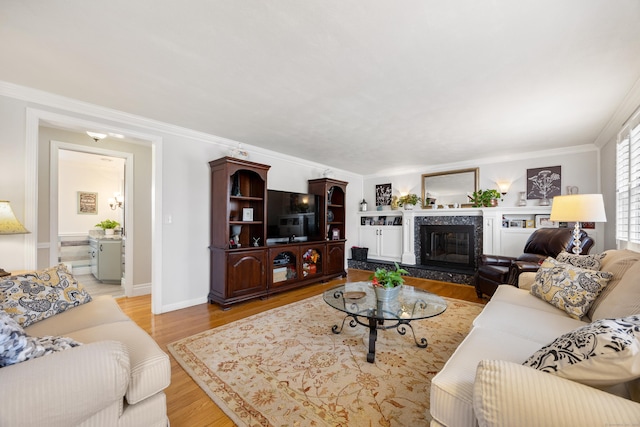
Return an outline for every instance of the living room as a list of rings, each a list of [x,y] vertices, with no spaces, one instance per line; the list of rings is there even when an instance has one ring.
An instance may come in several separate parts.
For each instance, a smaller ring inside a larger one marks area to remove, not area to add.
[[[596,224],[596,252],[616,247],[616,145],[619,131],[640,105],[639,17],[636,2],[623,1],[613,7],[606,1],[532,2],[464,2],[452,8],[414,2],[401,8],[383,4],[338,6],[310,2],[308,6],[222,5],[195,8],[205,17],[193,18],[186,10],[150,5],[101,7],[85,5],[37,5],[29,1],[9,6],[2,33],[8,42],[0,50],[7,65],[0,70],[0,144],[5,162],[2,195],[31,234],[4,236],[0,240],[0,266],[8,271],[49,267],[56,236],[50,233],[48,158],[49,141],[63,134],[75,144],[126,149],[126,145],[150,147],[151,207],[129,194],[132,212],[149,211],[139,220],[150,226],[151,244],[134,250],[146,253],[145,273],[131,276],[132,289],[151,289],[151,311],[157,315],[207,303],[209,288],[209,162],[243,149],[251,161],[270,165],[268,189],[306,193],[308,180],[319,178],[330,168],[333,178],[348,182],[345,237],[347,248],[359,244],[359,204],[364,198],[374,210],[376,185],[390,183],[395,195],[422,190],[422,174],[479,167],[479,189],[496,188],[498,180],[509,180],[510,187],[499,206],[515,207],[526,186],[528,169],[561,166],[563,195],[567,186],[578,187],[580,193],[602,193],[608,222]],[[111,136],[97,143],[84,134],[88,130],[125,135],[124,143]],[[205,36],[195,33],[192,47],[179,35],[188,27],[209,28]],[[509,30],[522,46],[507,43]],[[297,34],[305,43],[288,45]],[[137,62],[147,54],[152,62]],[[140,51],[126,46],[140,43]]]

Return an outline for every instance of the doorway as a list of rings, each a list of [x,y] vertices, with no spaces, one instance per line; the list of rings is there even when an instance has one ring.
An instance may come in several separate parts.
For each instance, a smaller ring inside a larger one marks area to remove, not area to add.
[[[126,264],[125,260],[127,227],[125,214],[127,206],[123,201],[126,187],[126,157],[117,157],[92,153],[90,148],[86,148],[81,151],[58,148],[58,261],[67,265],[74,275],[87,289],[92,296],[109,295],[115,297],[124,296]],[[105,236],[102,229],[97,228],[97,224],[107,220],[118,223],[113,236]],[[100,251],[106,244],[109,249],[109,264],[106,263],[105,252]],[[102,260],[101,265],[97,263]]]
[[[95,292],[106,293],[107,289],[97,280],[92,279],[91,263],[96,261],[96,254],[89,246],[91,240],[88,235],[94,234],[95,224],[106,219],[117,221],[122,226],[120,238],[124,244],[120,258],[124,267],[119,286],[113,290],[116,295],[134,296],[133,277],[132,264],[132,250],[127,251],[127,247],[133,248],[134,224],[132,220],[133,202],[131,195],[133,191],[132,180],[125,177],[133,177],[133,157],[131,153],[51,140],[50,145],[51,154],[50,159],[50,266],[62,262],[70,263],[76,273],[88,283],[96,287]],[[79,197],[89,195],[95,199],[95,207],[81,212]],[[115,193],[120,193],[123,199],[122,207],[110,206],[109,199],[115,199]]]

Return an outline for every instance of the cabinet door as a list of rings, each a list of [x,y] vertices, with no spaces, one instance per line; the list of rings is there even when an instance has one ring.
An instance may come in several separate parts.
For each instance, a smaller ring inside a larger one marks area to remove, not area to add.
[[[378,240],[380,231],[380,227],[366,226],[361,226],[359,229],[359,246],[368,248],[368,257],[375,257],[380,255],[378,245]]]
[[[380,240],[380,256],[386,258],[400,260],[402,253],[402,227],[398,226],[381,227],[379,236]]]
[[[273,288],[289,284],[296,281],[299,277],[301,269],[300,256],[300,249],[296,246],[287,246],[281,248],[277,247],[269,249],[269,287]]]
[[[265,267],[266,257],[264,249],[263,250],[247,251],[229,252],[227,260],[227,277],[228,297],[238,297],[250,294],[259,294],[266,291],[266,278]]]
[[[345,262],[345,254],[344,245],[343,241],[338,243],[327,243],[327,269],[326,274],[329,275],[337,274],[341,274],[345,277],[345,270],[344,266]]]

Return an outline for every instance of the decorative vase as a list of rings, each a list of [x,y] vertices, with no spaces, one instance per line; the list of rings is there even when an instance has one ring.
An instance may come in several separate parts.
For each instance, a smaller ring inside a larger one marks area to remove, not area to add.
[[[519,199],[518,206],[527,206],[526,194],[523,190],[522,192],[519,192]]]
[[[391,301],[397,299],[398,296],[402,288],[402,285],[391,288],[386,288],[375,286],[374,285],[374,289],[376,296],[377,301],[386,302]]]
[[[105,230],[105,235],[110,236],[114,235],[114,229],[105,229],[104,232]]]
[[[413,210],[415,206],[414,204],[404,204],[403,206],[405,210]]]

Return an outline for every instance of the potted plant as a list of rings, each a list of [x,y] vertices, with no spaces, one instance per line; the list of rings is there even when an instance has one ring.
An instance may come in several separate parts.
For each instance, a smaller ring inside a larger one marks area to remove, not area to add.
[[[95,225],[97,227],[101,228],[105,231],[105,235],[113,235],[114,233],[114,229],[120,226],[120,223],[114,220],[107,219],[100,222]]]
[[[500,193],[494,189],[489,189],[487,190],[480,190],[473,192],[472,196],[468,196],[471,202],[473,207],[493,207],[497,206],[497,202],[500,197]]]
[[[409,273],[406,269],[400,268],[396,261],[394,262],[395,270],[391,271],[381,268],[376,269],[375,273],[370,278],[375,291],[377,300],[382,301],[387,301],[397,297],[404,282],[403,275],[408,275]]]
[[[398,206],[403,207],[406,209],[411,209],[421,201],[421,198],[415,194],[411,193],[408,194],[403,196],[401,196],[398,200]]]

